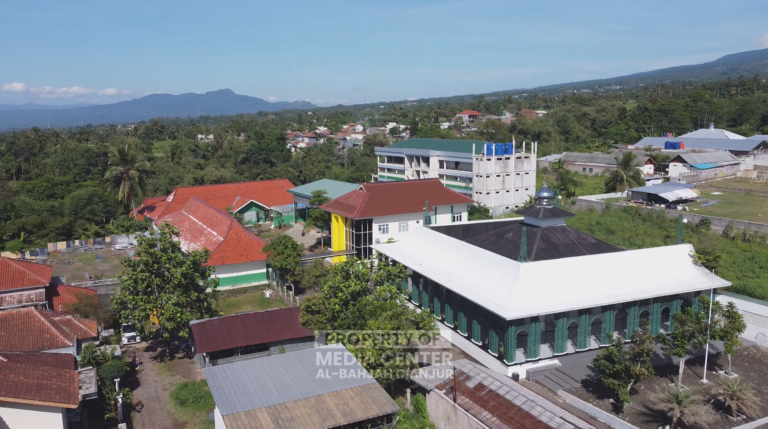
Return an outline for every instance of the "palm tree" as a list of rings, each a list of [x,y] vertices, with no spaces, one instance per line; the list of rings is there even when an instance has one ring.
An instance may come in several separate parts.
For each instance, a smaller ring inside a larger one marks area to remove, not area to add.
[[[616,169],[610,171],[605,181],[605,186],[606,192],[616,192],[622,190],[625,194],[630,186],[639,186],[644,183],[644,179],[641,170],[637,168],[636,155],[631,152],[623,152],[621,156],[616,155],[617,164]]]
[[[715,394],[718,399],[724,402],[725,408],[732,418],[736,418],[739,412],[750,415],[750,417],[755,417],[759,412],[761,403],[757,398],[754,393],[751,385],[747,384],[741,384],[741,378],[732,379],[726,377],[719,387]]]
[[[149,162],[142,160],[138,152],[126,144],[115,147],[111,152],[109,158],[109,166],[105,174],[104,179],[108,188],[115,192],[118,199],[126,204],[130,204],[133,210],[132,212],[135,217],[135,197],[142,194],[146,189],[146,183],[145,179],[149,174]]]
[[[683,389],[679,383],[675,383],[673,387],[662,392],[659,392],[652,398],[653,406],[659,410],[664,412],[672,421],[671,429],[677,429],[681,421],[687,426],[698,425],[704,426],[715,418],[715,413],[693,389]]]

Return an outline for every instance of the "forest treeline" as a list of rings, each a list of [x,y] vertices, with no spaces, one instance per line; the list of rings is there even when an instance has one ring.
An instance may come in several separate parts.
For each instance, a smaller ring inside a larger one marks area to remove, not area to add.
[[[680,134],[714,123],[718,127],[749,136],[757,133],[768,134],[768,83],[756,77],[699,84],[659,85],[626,92],[604,92],[549,95],[536,93],[420,100],[406,102],[333,107],[303,111],[293,110],[229,116],[185,118],[160,118],[128,126],[123,125],[85,126],[68,129],[27,129],[0,134],[0,248],[42,246],[49,242],[82,237],[123,229],[143,228],[126,220],[132,202],[114,186],[114,170],[128,166],[141,175],[142,187],[131,197],[137,206],[147,196],[168,195],[175,187],[288,177],[296,185],[324,178],[353,182],[369,181],[376,170],[374,146],[387,144],[387,136],[368,137],[363,149],[339,150],[335,144],[320,144],[293,154],[286,147],[285,132],[310,130],[322,125],[336,132],[351,121],[370,127],[396,122],[409,126],[413,137],[477,139],[496,142],[538,140],[540,156],[552,152],[605,150],[617,143],[634,143],[644,136],[669,132]],[[525,109],[546,110],[548,115],[534,119],[519,118],[510,125],[494,120],[482,122],[475,131],[459,135],[457,124],[444,131],[437,123],[450,121],[456,112],[469,108],[493,115]],[[212,142],[199,142],[198,134],[214,135]],[[111,167],[113,176],[104,179]]]

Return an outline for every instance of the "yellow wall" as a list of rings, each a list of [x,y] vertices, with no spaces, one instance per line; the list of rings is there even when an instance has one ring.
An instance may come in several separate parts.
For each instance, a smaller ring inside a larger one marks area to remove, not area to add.
[[[340,216],[336,214],[332,214],[331,225],[332,251],[346,250],[346,246],[345,233],[346,235],[345,227],[348,222],[347,218]],[[337,256],[333,258],[333,263],[341,262],[346,260],[346,256]]]

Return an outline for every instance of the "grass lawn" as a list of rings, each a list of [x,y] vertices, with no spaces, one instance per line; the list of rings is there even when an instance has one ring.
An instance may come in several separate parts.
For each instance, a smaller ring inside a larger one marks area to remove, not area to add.
[[[262,293],[268,286],[258,286],[254,287],[223,291],[220,294],[220,298],[216,308],[224,315],[229,315],[242,312],[259,311],[277,308],[282,308],[287,305],[275,294],[268,298]]]
[[[205,380],[199,381],[186,381],[179,384],[169,394],[172,411],[177,420],[186,423],[186,429],[213,429],[215,425],[213,420],[209,420],[209,413],[213,411],[215,404],[211,393]]]
[[[125,250],[114,251],[110,249],[103,249],[99,251],[78,253],[73,251],[52,253],[48,258],[48,264],[52,266],[53,276],[65,276],[68,283],[87,281],[86,273],[96,279],[104,279],[115,278],[122,268],[120,261],[128,256]],[[96,262],[96,254],[102,254],[102,262]]]
[[[579,196],[602,194],[606,193],[604,184],[605,180],[605,175],[593,175],[593,176],[576,173],[574,174],[578,181],[578,185],[576,188],[576,195]],[[543,184],[545,177],[549,186],[555,182],[555,178],[554,174],[545,174],[540,170],[537,176],[537,182],[536,189],[538,190]]]
[[[713,200],[719,201],[715,204],[704,207],[701,206],[707,202],[698,202],[689,205],[689,209],[693,212],[699,214],[734,219],[763,223],[768,223],[768,196],[761,195],[730,192],[727,190],[729,186],[734,187],[734,183],[725,183],[728,181],[718,181],[711,184],[708,183],[698,186],[701,196],[705,198],[710,202]],[[721,193],[720,195],[712,195],[713,191]],[[768,190],[768,186],[764,186]]]

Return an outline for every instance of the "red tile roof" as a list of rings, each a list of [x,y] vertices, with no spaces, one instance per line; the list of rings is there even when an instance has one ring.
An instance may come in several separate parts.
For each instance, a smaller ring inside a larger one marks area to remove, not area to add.
[[[483,115],[479,112],[472,110],[465,110],[457,114],[458,115],[478,116],[482,116]]]
[[[93,320],[81,318],[60,313],[29,307],[22,308],[12,309],[0,311],[0,351],[21,352],[35,352],[69,347],[75,345],[75,339],[88,339],[98,337],[97,323]]]
[[[286,191],[295,187],[288,179],[275,179],[271,180],[187,187],[176,188],[168,197],[154,197],[146,199],[142,205],[136,212],[140,215],[146,215],[155,220],[181,210],[190,198],[196,197],[221,210],[232,207],[236,210],[252,200],[262,205],[269,207],[288,205],[292,204],[293,200],[292,195]]]
[[[0,291],[6,291],[10,290],[34,287],[45,287],[51,282],[52,266],[14,259],[4,258],[0,259]]]
[[[313,331],[302,326],[299,321],[300,307],[287,308],[239,314],[192,322],[190,326],[198,353],[207,353],[239,347],[308,337],[314,335]]]
[[[9,402],[54,406],[73,409],[78,407],[80,402],[78,373],[74,368],[74,357],[69,354],[43,353],[37,354],[24,354],[0,353],[0,401]]]
[[[187,251],[208,249],[211,253],[206,265],[224,265],[266,260],[268,256],[261,251],[266,243],[260,238],[246,231],[232,216],[193,196],[187,200],[185,205],[179,210],[156,221],[158,224],[167,221],[180,229],[181,250]]]
[[[407,181],[366,183],[361,185],[361,189],[348,193],[321,206],[323,210],[354,219],[364,219],[373,217],[424,212],[424,205],[427,200],[431,211],[434,206],[457,204],[473,204],[473,200],[454,191],[444,186],[439,179],[427,179]]]
[[[98,295],[96,291],[88,288],[65,285],[49,285],[46,289],[47,300],[54,311],[65,313],[69,313],[68,307],[72,304],[78,302],[80,293],[96,297],[98,303]]]

